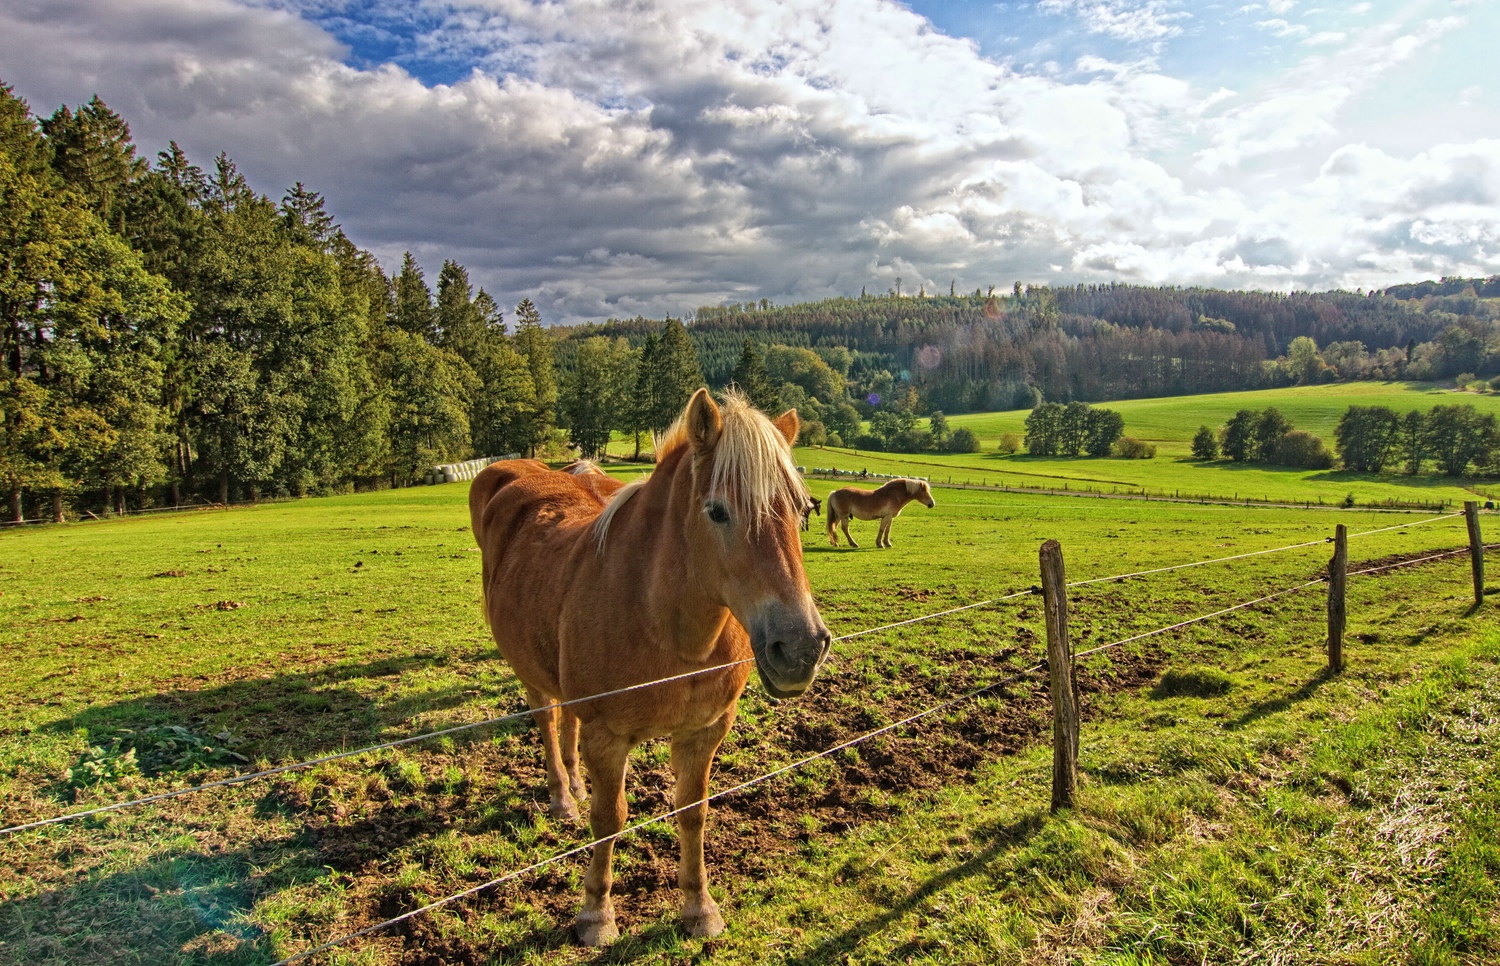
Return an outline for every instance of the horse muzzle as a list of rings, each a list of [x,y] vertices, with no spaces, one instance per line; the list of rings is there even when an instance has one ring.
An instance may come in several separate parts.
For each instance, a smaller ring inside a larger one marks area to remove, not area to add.
[[[811,685],[827,655],[831,644],[831,634],[814,612],[813,620],[779,621],[773,618],[757,622],[751,633],[751,644],[758,672],[765,690],[774,698],[785,699],[799,696]]]

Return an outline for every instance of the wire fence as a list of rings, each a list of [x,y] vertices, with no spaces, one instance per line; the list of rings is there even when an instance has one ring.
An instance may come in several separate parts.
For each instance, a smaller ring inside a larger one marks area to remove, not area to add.
[[[829,756],[1007,686],[1049,666],[1045,659],[996,681],[935,704],[882,727],[867,732],[685,805],[634,823],[612,835],[597,838],[430,903],[302,951],[277,962],[275,966],[299,962],[576,856],[608,841],[618,840],[698,807],[776,779]],[[0,835],[8,835],[256,780],[531,716],[536,711],[558,709],[750,664],[751,657],[596,694],[368,746],[153,795],[3,828]],[[1328,583],[1330,578],[1322,576],[1220,609],[1071,654],[1074,660],[1203,622]],[[1071,582],[1065,587],[1081,587],[1323,545],[1331,541],[1327,538],[1274,548]],[[1036,587],[842,635],[833,642],[846,641],[1040,593],[1042,589]],[[1480,544],[1473,538],[1468,546],[1348,572],[1348,577],[1369,575],[1468,553],[1484,553],[1500,548],[1500,544]],[[1465,514],[1457,513],[1348,535],[1360,537],[1452,519]]]
[[[209,790],[242,784],[273,776],[306,770],[327,763],[372,754],[443,737],[529,718],[535,713],[561,709],[708,674],[716,673],[753,663],[753,657],[715,665],[578,698],[548,704],[535,709],[505,714],[350,750],[346,750],[294,763],[281,765],[133,799],[0,828],[0,837],[196,794]],[[1067,587],[1081,587],[1324,545],[1333,538],[1322,539],[1163,567],[1070,582]],[[838,643],[1040,593],[1035,584],[1028,589],[835,637],[831,643]],[[1464,516],[1462,512],[1351,534],[1359,537],[1438,522]],[[1297,589],[1318,583],[1314,581]],[[1152,634],[1173,628],[1162,628]]]
[[[786,775],[819,760],[1010,685],[1033,673],[1049,669],[1045,658],[1002,679],[942,701],[885,726],[868,731],[699,800],[634,823],[609,836],[600,837],[430,903],[286,957],[272,966],[289,966],[419,916],[518,879],[612,841],[616,841],[698,807]],[[1072,654],[1074,660],[1140,640],[1177,630],[1328,583],[1328,578],[1321,577],[1201,615]],[[1362,570],[1349,574],[1372,574],[1470,552],[1470,546],[1454,550]],[[886,626],[896,627],[972,609],[992,601],[985,601]],[[1009,599],[1033,593],[1027,591],[994,600]],[[1067,586],[1087,585],[1098,581],[1080,581]],[[1500,544],[1490,544],[1484,550],[1500,548]],[[1250,554],[1220,559],[1240,559]]]

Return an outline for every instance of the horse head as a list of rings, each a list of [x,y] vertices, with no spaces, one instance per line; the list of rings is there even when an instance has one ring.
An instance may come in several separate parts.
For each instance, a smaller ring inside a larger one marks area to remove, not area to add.
[[[905,485],[909,498],[917,501],[929,508],[935,507],[935,502],[931,494],[930,487],[926,481],[913,479],[905,479]]]
[[[800,426],[794,409],[772,421],[737,393],[730,393],[721,409],[704,388],[691,398],[680,426],[691,452],[691,497],[687,505],[686,535],[693,571],[748,632],[759,675],[767,691],[777,699],[798,696],[811,684],[827,653],[832,639],[817,610],[803,566],[800,522],[811,501],[790,456]]]

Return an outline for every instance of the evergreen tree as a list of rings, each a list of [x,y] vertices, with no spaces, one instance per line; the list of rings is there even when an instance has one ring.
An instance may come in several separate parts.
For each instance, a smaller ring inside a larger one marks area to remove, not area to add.
[[[391,434],[393,458],[393,483],[400,485],[415,481],[435,465],[468,457],[471,431],[467,413],[467,401],[476,390],[475,377],[467,365],[449,350],[433,346],[417,335],[396,329],[390,333]]]
[[[569,421],[570,439],[584,458],[596,458],[604,453],[622,410],[627,409],[633,378],[633,356],[626,340],[594,336],[579,343],[574,368],[564,388],[562,405]]]
[[[658,407],[660,364],[660,342],[653,331],[646,335],[639,354],[634,385],[631,396],[631,426],[628,430],[634,438],[634,459],[640,459],[640,438],[642,432],[652,431],[653,423]]]
[[[472,296],[472,286],[466,269],[453,260],[445,260],[439,274],[436,307],[436,328],[438,344],[453,350],[466,359],[476,351],[479,340],[483,338],[485,324],[480,309],[475,306]]]
[[[671,426],[693,393],[704,384],[701,368],[690,338],[680,320],[668,318],[663,327],[657,344],[652,376],[653,392],[652,408],[648,415],[647,427],[654,433],[661,433]]]
[[[730,377],[730,386],[738,388],[756,407],[769,414],[776,415],[777,397],[768,375],[763,358],[752,340],[748,338],[743,339],[741,357]]]
[[[400,329],[435,344],[439,341],[437,330],[437,314],[431,291],[425,281],[424,273],[409,250],[404,253],[402,268],[394,283],[395,324]]]
[[[133,248],[141,253],[147,270],[165,276],[181,293],[189,290],[193,273],[189,266],[199,258],[204,222],[202,206],[208,194],[208,180],[203,170],[189,161],[176,142],[171,142],[168,150],[159,153],[156,167],[131,184],[124,201],[127,238]]]
[[[323,250],[329,249],[339,228],[326,210],[324,197],[320,194],[309,190],[299,181],[283,196],[280,207],[283,227],[296,242]]]
[[[557,389],[553,340],[542,326],[539,312],[529,299],[523,299],[516,307],[517,330],[514,339],[515,348],[525,362],[531,379],[532,394],[527,403],[524,419],[525,429],[525,448],[529,455],[534,455],[538,446],[545,442],[554,424]]]
[[[146,173],[146,163],[137,157],[128,124],[96,95],[74,113],[64,105],[40,125],[52,147],[52,163],[65,182],[111,230],[124,235],[121,200],[131,184]]]

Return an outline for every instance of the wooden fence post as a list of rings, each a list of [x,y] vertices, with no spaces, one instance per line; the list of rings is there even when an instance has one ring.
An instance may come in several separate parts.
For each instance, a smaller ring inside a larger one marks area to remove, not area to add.
[[[1058,540],[1047,540],[1040,549],[1040,569],[1046,622],[1054,733],[1054,762],[1051,807],[1052,811],[1073,807],[1077,783],[1077,762],[1079,743],[1078,709],[1074,687],[1073,660],[1067,629],[1068,612],[1063,554]]]
[[[1466,501],[1464,507],[1470,546],[1474,598],[1476,607],[1483,603],[1484,585],[1483,545],[1478,513],[1479,505],[1477,501]]]
[[[1342,643],[1346,622],[1346,604],[1345,600],[1347,559],[1347,527],[1343,524],[1337,524],[1334,540],[1334,554],[1329,565],[1329,586],[1327,606],[1327,648],[1328,670],[1334,674],[1343,669]]]

